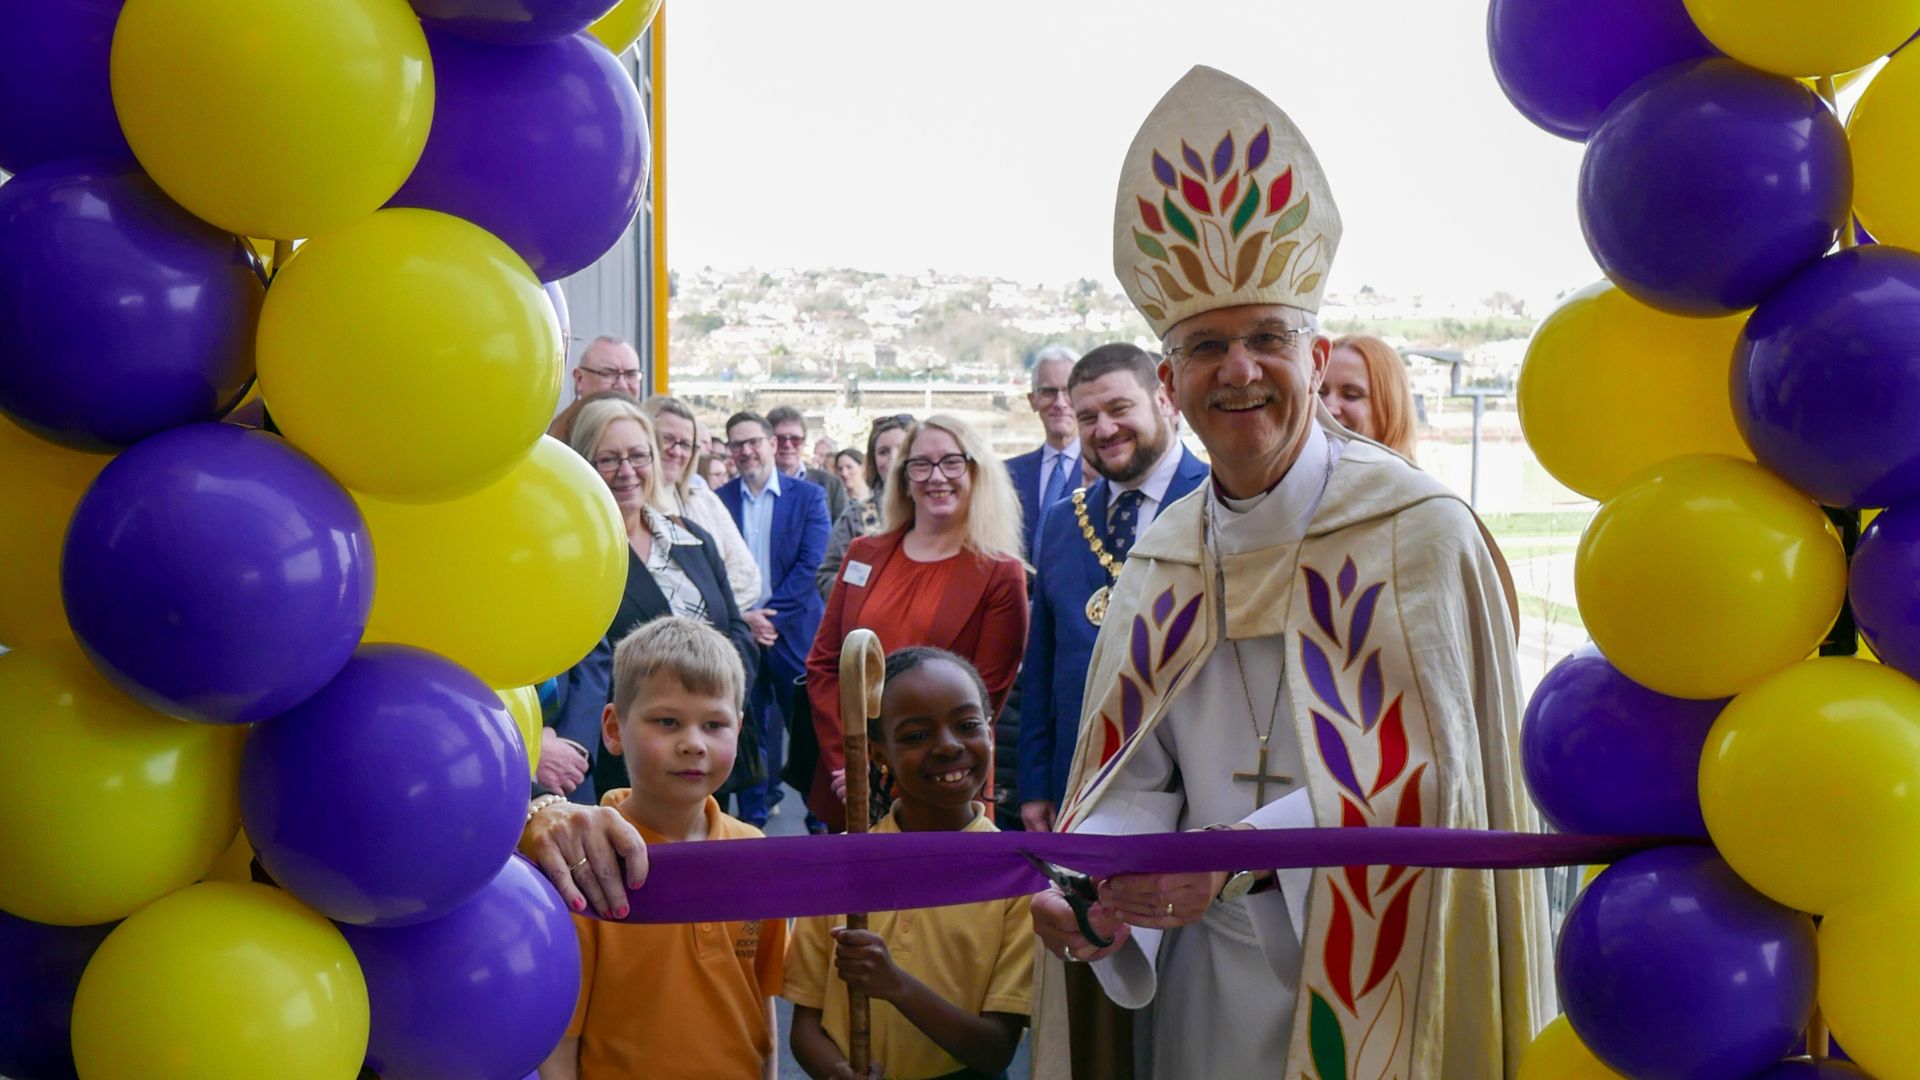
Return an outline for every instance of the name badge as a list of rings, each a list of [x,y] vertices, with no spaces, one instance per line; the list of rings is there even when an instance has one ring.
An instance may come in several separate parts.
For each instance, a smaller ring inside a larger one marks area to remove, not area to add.
[[[844,572],[844,580],[849,584],[856,587],[866,586],[872,571],[871,565],[863,562],[855,561],[850,561],[847,565]]]

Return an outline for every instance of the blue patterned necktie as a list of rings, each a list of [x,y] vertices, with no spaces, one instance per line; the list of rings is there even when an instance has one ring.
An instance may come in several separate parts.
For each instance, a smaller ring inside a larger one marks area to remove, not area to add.
[[[1125,558],[1135,540],[1140,508],[1145,495],[1137,489],[1121,492],[1114,502],[1108,528],[1108,548],[1116,558]]]
[[[1043,511],[1055,501],[1066,496],[1069,490],[1066,484],[1066,455],[1062,452],[1057,452],[1054,458],[1054,466],[1044,482],[1040,506]]]

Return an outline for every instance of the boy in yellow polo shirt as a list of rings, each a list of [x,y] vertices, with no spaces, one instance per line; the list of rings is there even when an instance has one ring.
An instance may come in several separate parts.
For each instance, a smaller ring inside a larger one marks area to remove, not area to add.
[[[568,1034],[540,1067],[540,1080],[707,1080],[777,1076],[772,999],[782,985],[787,930],[785,920],[630,926],[576,915],[582,962],[582,985]],[[602,717],[607,748],[623,755],[632,787],[606,792],[601,804],[616,807],[649,844],[760,837],[762,832],[722,812],[713,796],[735,762],[745,680],[742,664],[730,641],[702,622],[672,616],[647,623],[620,642],[613,660],[613,700]]]
[[[847,1061],[849,984],[863,989],[872,997],[872,1078],[980,1080],[1004,1076],[1030,1012],[1035,940],[1026,896],[1002,901],[873,914],[869,933],[844,930],[841,919],[799,919],[789,951],[784,996],[796,1005],[789,1036],[794,1056],[813,1078],[856,1080]],[[979,675],[965,659],[943,650],[916,646],[889,655],[880,717],[871,728],[873,760],[898,798],[872,832],[997,831],[978,798],[992,772],[992,740],[988,697]]]

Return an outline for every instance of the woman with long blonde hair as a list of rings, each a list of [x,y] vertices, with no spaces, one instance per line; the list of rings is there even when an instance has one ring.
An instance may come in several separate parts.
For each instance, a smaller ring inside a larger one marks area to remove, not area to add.
[[[1398,352],[1380,338],[1368,335],[1348,335],[1333,339],[1332,354],[1320,388],[1321,399],[1337,421],[1353,433],[1378,442],[1412,462],[1416,457],[1416,409],[1403,361]]]
[[[639,406],[652,419],[660,451],[658,466],[661,482],[661,504],[674,516],[702,527],[716,539],[725,563],[729,584],[743,612],[756,602],[761,592],[761,574],[752,552],[724,504],[694,468],[698,447],[698,423],[690,407],[675,397],[653,394]]]
[[[1025,650],[1028,611],[1018,496],[1004,465],[973,427],[952,415],[936,415],[911,425],[890,468],[882,498],[882,532],[852,540],[837,576],[807,663],[807,686],[821,756],[808,799],[813,812],[836,829],[844,826],[844,755],[839,714],[838,660],[842,641],[853,628],[872,629],[888,651],[918,645],[941,647],[968,659],[982,675],[994,714],[1003,706]]]

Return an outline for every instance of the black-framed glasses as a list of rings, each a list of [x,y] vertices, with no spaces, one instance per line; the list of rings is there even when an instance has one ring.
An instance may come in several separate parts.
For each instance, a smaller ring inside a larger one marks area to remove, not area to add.
[[[666,436],[659,440],[663,452],[670,452],[675,450],[692,451],[695,445],[692,441],[675,436]]]
[[[956,479],[965,474],[973,459],[967,454],[948,454],[936,459],[921,457],[909,457],[903,463],[903,470],[909,481],[924,482],[931,478],[936,468],[947,479]]]
[[[1219,363],[1229,355],[1234,342],[1244,342],[1249,350],[1265,358],[1274,359],[1284,358],[1295,339],[1312,331],[1309,326],[1264,329],[1250,334],[1230,337],[1201,337],[1169,350],[1167,356],[1170,361],[1183,360],[1205,364]]]
[[[755,436],[741,439],[727,441],[726,445],[730,451],[736,452],[765,443],[767,440],[767,436]]]
[[[646,450],[636,450],[626,455],[609,453],[595,456],[592,460],[593,465],[602,475],[612,476],[617,474],[621,465],[626,463],[637,473],[650,467],[653,462],[653,454]]]
[[[630,369],[610,368],[603,369],[581,365],[580,370],[584,371],[610,382],[630,382],[637,385],[641,376],[641,370],[637,368]]]

